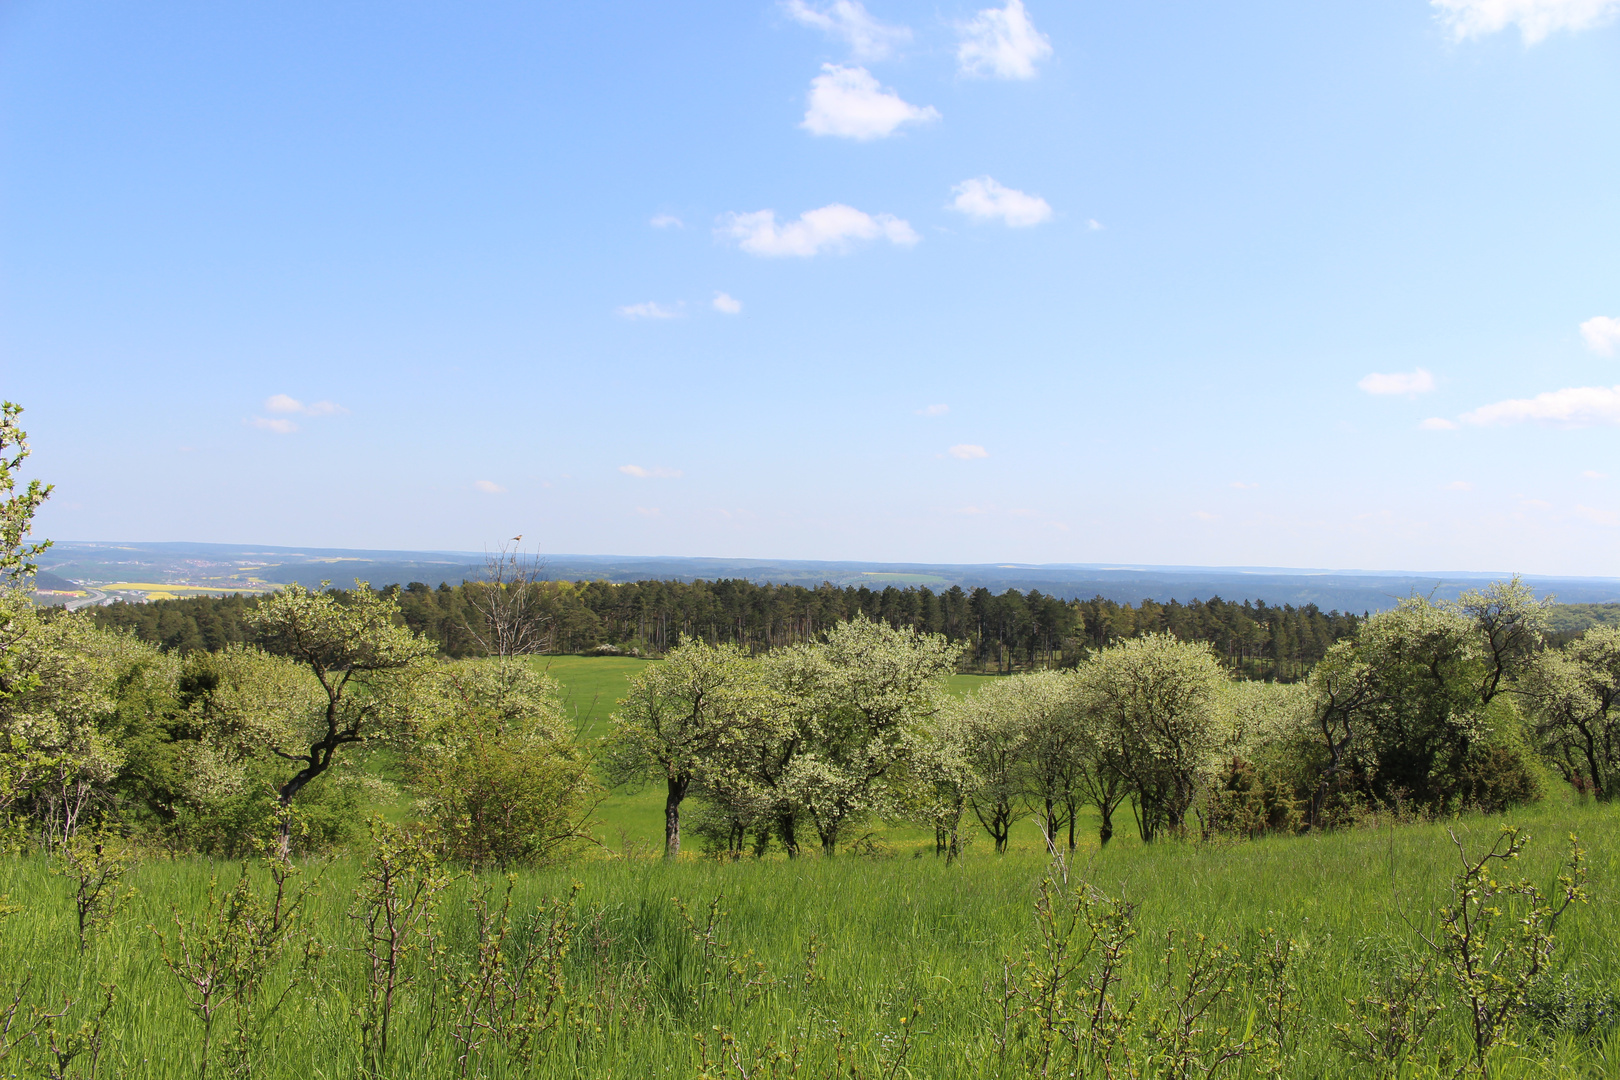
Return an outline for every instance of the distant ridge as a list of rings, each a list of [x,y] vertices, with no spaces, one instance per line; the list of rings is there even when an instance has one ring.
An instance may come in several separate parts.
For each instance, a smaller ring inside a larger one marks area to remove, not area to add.
[[[926,586],[937,591],[950,587],[1037,590],[1066,599],[1102,596],[1120,602],[1223,598],[1358,612],[1387,609],[1412,592],[1450,599],[1463,590],[1510,576],[1508,572],[1376,572],[1337,569],[1171,566],[1120,564],[947,564],[741,559],[702,557],[544,554],[546,576],[557,580],[627,582],[641,580],[745,579],[757,583],[885,587]],[[135,543],[59,541],[40,558],[41,569],[88,586],[129,583],[221,591],[263,589],[294,582],[313,587],[325,579],[344,586],[357,578],[378,586],[419,582],[435,587],[479,576],[483,553],[403,551],[188,543]],[[1566,603],[1620,602],[1620,578],[1524,576],[1529,585]]]

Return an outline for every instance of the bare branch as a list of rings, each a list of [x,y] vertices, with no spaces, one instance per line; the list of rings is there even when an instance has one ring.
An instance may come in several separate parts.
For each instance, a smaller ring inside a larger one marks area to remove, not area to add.
[[[464,594],[476,617],[464,621],[464,627],[487,655],[505,657],[543,653],[550,648],[550,619],[540,606],[537,586],[544,580],[545,564],[537,552],[527,555],[521,550],[521,534],[486,552],[485,568],[480,581],[465,583]]]

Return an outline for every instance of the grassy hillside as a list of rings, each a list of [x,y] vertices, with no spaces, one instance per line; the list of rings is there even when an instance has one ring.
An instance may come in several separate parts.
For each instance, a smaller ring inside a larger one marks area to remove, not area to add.
[[[469,1076],[699,1076],[702,1035],[712,1057],[729,1044],[745,1066],[767,1044],[799,1054],[799,1076],[1007,1077],[1029,1075],[1021,1056],[1029,1046],[1002,1024],[1003,979],[1021,977],[1025,948],[1037,943],[1032,905],[1047,864],[1028,852],[998,858],[980,843],[953,867],[930,857],[807,859],[721,864],[709,860],[595,859],[517,878],[519,911],[579,886],[571,952],[558,969],[576,1006],[571,1021],[540,1041],[547,1051],[529,1068],[489,1038]],[[1334,1078],[1371,1075],[1346,1057],[1333,1027],[1350,1019],[1345,1002],[1369,993],[1374,975],[1414,948],[1458,863],[1448,827],[1474,851],[1494,837],[1498,821],[1467,821],[1221,845],[1120,843],[1076,859],[1075,878],[1140,905],[1120,1000],[1139,993],[1138,1024],[1169,1015],[1164,972],[1175,973],[1200,932],[1256,958],[1267,927],[1294,943],[1285,1076]],[[234,881],[234,867],[191,860],[146,864],[134,876],[140,892],[82,958],[77,953],[69,885],[33,858],[0,862],[0,887],[21,909],[4,924],[0,953],[5,993],[27,972],[29,1002],[94,1001],[101,983],[116,985],[102,1075],[193,1078],[201,1029],[148,924],[167,931],[175,955],[174,917],[201,911],[210,880]],[[1513,1029],[1521,1048],[1500,1052],[1490,1074],[1499,1078],[1620,1075],[1620,1043],[1607,1037],[1620,984],[1620,821],[1610,809],[1555,802],[1517,816],[1537,838],[1512,872],[1551,886],[1568,831],[1579,830],[1591,853],[1593,901],[1561,924],[1556,964],[1565,1004]],[[252,1046],[253,1075],[271,1078],[357,1076],[363,972],[351,910],[360,867],[346,860],[305,870],[314,885],[313,930],[326,949],[314,980],[295,986]],[[417,981],[400,992],[387,1076],[457,1076],[457,1047],[434,1008],[430,973],[416,968]],[[1256,968],[1244,968],[1199,1024],[1208,1040],[1223,1026],[1237,1039],[1265,1006]],[[440,909],[440,928],[452,957],[473,954],[473,880],[454,885]],[[1468,1046],[1462,1012],[1449,997],[1409,1076],[1432,1076],[1444,1050]],[[1257,1053],[1215,1072],[1215,1076],[1262,1076]],[[289,969],[284,963],[267,980],[267,993],[281,993]],[[1595,1037],[1579,1037],[1580,1017],[1597,1018]],[[687,928],[672,897],[685,904],[700,933]],[[708,903],[718,897],[719,916],[706,936]],[[514,958],[526,950],[519,934],[507,946]],[[81,1003],[63,1021],[71,1026],[87,1013]],[[221,1043],[231,1024],[227,1010],[218,1022]]]

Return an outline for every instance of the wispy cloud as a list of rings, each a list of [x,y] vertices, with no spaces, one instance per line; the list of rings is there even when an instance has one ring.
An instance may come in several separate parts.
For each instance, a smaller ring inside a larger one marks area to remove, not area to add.
[[[1581,323],[1580,330],[1588,348],[1600,355],[1613,357],[1620,346],[1620,319],[1603,316],[1598,316]]]
[[[279,435],[290,435],[300,430],[299,425],[287,417],[293,416],[320,417],[346,414],[349,410],[331,400],[323,400],[307,404],[287,394],[277,394],[265,399],[261,407],[267,412],[280,415],[272,417],[254,417],[244,422],[250,426]]]
[[[652,227],[661,229],[676,228],[684,228],[684,222],[677,215],[663,213],[652,216],[649,223]]]
[[[328,400],[305,404],[287,394],[277,394],[265,400],[262,407],[269,412],[287,414],[296,414],[314,417],[343,414],[350,411],[340,405]]]
[[[1583,471],[1581,475],[1584,478],[1594,480],[1603,480],[1609,478],[1609,474],[1595,470],[1588,469]]]
[[[1575,513],[1579,516],[1596,524],[1612,527],[1620,525],[1620,513],[1610,510],[1605,510],[1578,504],[1574,508]]]
[[[975,444],[958,444],[951,446],[947,452],[953,457],[962,460],[986,459],[989,455],[985,447]]]
[[[1259,488],[1260,485],[1256,482],[1232,481],[1229,486],[1235,489],[1250,490]]]
[[[903,45],[911,39],[913,31],[904,26],[883,24],[872,17],[858,0],[837,0],[824,7],[816,7],[799,0],[786,0],[783,7],[787,14],[796,21],[846,43],[854,57],[861,60],[877,60],[889,56],[896,47]]]
[[[681,470],[662,467],[645,468],[638,465],[628,464],[617,467],[619,472],[638,479],[671,479],[680,478],[683,474]]]
[[[643,507],[637,506],[635,510],[637,514],[648,517],[656,517],[661,515],[661,510],[656,507]]]
[[[1432,374],[1420,367],[1409,373],[1370,373],[1357,383],[1358,387],[1369,394],[1380,395],[1413,395],[1432,391],[1437,387]]]
[[[1018,228],[1032,226],[1049,220],[1053,215],[1053,209],[1043,198],[1004,186],[988,175],[964,181],[952,188],[955,197],[948,207],[980,220],[1000,220],[1008,226]]]
[[[864,68],[824,64],[823,73],[812,80],[807,111],[800,126],[815,135],[842,137],[865,141],[889,136],[905,123],[925,123],[940,120],[940,113],[932,107],[919,107],[904,101],[895,91],[885,88]]]
[[[473,487],[478,491],[487,494],[500,494],[505,493],[506,489],[502,486],[490,480],[478,480],[474,482]]]
[[[1457,480],[1445,485],[1445,490],[1460,491],[1464,492],[1474,490],[1474,485],[1467,481],[1461,480]]]
[[[743,251],[765,257],[811,257],[823,251],[841,252],[849,249],[854,242],[884,239],[901,246],[911,246],[921,239],[908,222],[889,214],[870,215],[844,204],[832,204],[803,214],[796,220],[779,225],[772,210],[727,214],[716,231],[720,236],[736,240]]]
[[[621,317],[634,320],[649,319],[660,320],[678,318],[685,314],[682,310],[683,304],[677,304],[672,307],[652,301],[622,306],[616,309],[616,313]]]
[[[1483,406],[1461,416],[1461,421],[1470,425],[1497,426],[1524,423],[1535,423],[1551,427],[1572,428],[1605,425],[1620,425],[1620,386],[1567,388],[1540,394],[1532,398],[1507,400]]]
[[[741,302],[724,292],[717,292],[711,304],[715,310],[725,314],[732,315],[740,314],[743,306]]]
[[[1009,0],[1004,7],[983,9],[972,19],[958,27],[960,38],[957,50],[958,65],[962,73],[975,76],[991,76],[1006,79],[1031,79],[1037,75],[1037,63],[1051,55],[1052,47],[1047,37],[1036,30],[1021,0]]]
[[[1482,37],[1516,25],[1525,44],[1535,44],[1554,32],[1562,30],[1578,31],[1599,26],[1612,20],[1620,10],[1620,0],[1430,0],[1439,18],[1457,40]]]
[[[1198,510],[1191,512],[1190,516],[1201,521],[1213,521],[1218,519],[1218,515],[1207,511]]]
[[[1103,231],[1106,227],[1096,219],[1087,219],[1087,228],[1091,231]]]
[[[1418,426],[1421,430],[1442,431],[1456,430],[1459,426],[1456,422],[1442,417],[1431,417],[1422,421]]]
[[[921,416],[934,417],[945,415],[949,412],[949,406],[946,404],[932,404],[916,410],[916,414]]]

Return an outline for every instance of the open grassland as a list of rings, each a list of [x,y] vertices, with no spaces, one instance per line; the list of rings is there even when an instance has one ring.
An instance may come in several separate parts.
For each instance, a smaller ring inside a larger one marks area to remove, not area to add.
[[[1035,928],[1032,906],[1048,863],[1028,852],[997,857],[980,843],[952,867],[930,856],[775,859],[726,864],[700,859],[593,858],[516,878],[515,905],[522,912],[578,887],[561,975],[568,1020],[539,1040],[540,1051],[529,1066],[492,1037],[468,1062],[468,1076],[698,1077],[705,1039],[712,1075],[725,1075],[713,1059],[732,1046],[745,1063],[768,1044],[800,1053],[800,1076],[1010,1077],[1027,1075],[1026,1043],[1002,1023],[1003,978],[1018,977]],[[1199,932],[1253,954],[1266,928],[1294,941],[1297,1018],[1281,1076],[1329,1078],[1373,1075],[1347,1058],[1332,1029],[1347,1019],[1346,1001],[1368,993],[1370,972],[1413,949],[1418,931],[1429,931],[1458,861],[1447,828],[1475,851],[1497,835],[1498,819],[1467,820],[1220,845],[1119,843],[1075,859],[1073,877],[1140,905],[1121,995],[1141,994],[1141,1022],[1167,1009],[1163,982]],[[103,1076],[195,1078],[201,1029],[150,925],[167,932],[175,955],[175,911],[189,918],[203,909],[211,880],[229,887],[237,868],[198,860],[146,863],[132,877],[141,892],[79,956],[69,885],[37,857],[0,862],[0,887],[19,908],[0,933],[0,977],[8,988],[27,977],[31,1003],[78,1002],[63,1023],[76,1023],[106,983],[118,988],[108,1020]],[[1489,1075],[1499,1077],[1620,1076],[1620,1041],[1608,1037],[1620,980],[1620,820],[1611,808],[1551,802],[1511,817],[1536,835],[1524,858],[1506,871],[1552,887],[1570,831],[1578,831],[1590,852],[1592,901],[1559,924],[1556,976],[1597,1021],[1588,1037],[1551,1022],[1520,1021],[1511,1032],[1519,1047],[1498,1051]],[[358,1009],[365,998],[364,965],[351,912],[361,864],[353,858],[303,868],[312,892],[310,928],[323,953],[310,978],[294,986],[276,1013],[253,1028],[247,1062],[253,1076],[298,1078],[361,1076]],[[398,998],[384,1076],[433,1077],[459,1075],[446,998],[419,955]],[[470,898],[499,878],[463,878],[446,892],[438,925],[452,962],[477,951]],[[1436,1065],[1443,1049],[1470,1046],[1462,1012],[1450,1001],[1405,1076],[1450,1076]],[[1242,975],[1200,1026],[1242,1033],[1265,1005]],[[261,1001],[282,993],[293,965],[284,960],[267,979]],[[1263,1076],[1257,1056],[1223,1065],[1219,1076]],[[217,1056],[210,1075],[227,1075],[228,1056]],[[699,933],[687,926],[673,897],[686,905]],[[516,957],[529,946],[518,935],[506,947]],[[1166,966],[1165,945],[1174,939],[1181,953]],[[721,913],[707,936],[709,903]]]

